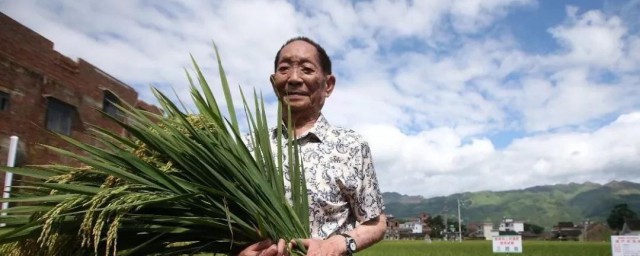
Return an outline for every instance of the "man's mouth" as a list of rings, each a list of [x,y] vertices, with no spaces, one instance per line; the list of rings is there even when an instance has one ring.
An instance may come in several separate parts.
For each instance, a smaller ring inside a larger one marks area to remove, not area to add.
[[[285,95],[286,96],[298,95],[299,96],[306,96],[306,94],[301,92],[286,92]]]

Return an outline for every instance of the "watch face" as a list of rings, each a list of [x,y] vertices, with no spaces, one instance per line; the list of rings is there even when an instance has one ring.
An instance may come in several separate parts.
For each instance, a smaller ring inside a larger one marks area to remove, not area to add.
[[[356,246],[355,241],[350,241],[349,245],[349,249],[352,251],[355,251],[356,250]]]

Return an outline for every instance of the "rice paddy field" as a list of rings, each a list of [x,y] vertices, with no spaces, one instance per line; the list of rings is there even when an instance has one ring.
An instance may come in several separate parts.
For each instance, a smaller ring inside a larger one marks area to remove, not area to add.
[[[509,255],[518,256],[611,256],[611,246],[609,242],[586,242],[550,241],[523,241],[523,253],[519,254],[493,253],[491,241],[465,241],[461,243],[439,241],[430,243],[420,240],[385,240],[355,255],[360,256],[391,256],[395,255],[402,256],[505,256]]]

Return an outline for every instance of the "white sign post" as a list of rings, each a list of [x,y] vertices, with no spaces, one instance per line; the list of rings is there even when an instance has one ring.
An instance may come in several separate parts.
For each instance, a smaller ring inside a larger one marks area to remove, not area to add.
[[[517,235],[505,235],[503,236],[499,236],[493,237],[493,243],[492,241],[493,249],[493,253],[522,253],[523,249],[522,244],[522,240],[521,236]]]
[[[15,167],[15,162],[16,157],[18,142],[18,136],[10,136],[10,143],[7,162],[7,167]],[[12,184],[13,177],[13,173],[7,171],[5,174],[4,186],[3,197],[5,199],[10,197],[10,193]],[[10,203],[6,202],[2,202],[1,207],[2,210],[8,209]],[[0,214],[4,217],[8,213],[4,212]],[[0,223],[0,227],[4,227],[6,223]]]
[[[10,142],[7,161],[7,167],[15,167],[16,152],[17,154],[18,136],[10,136]],[[3,198],[9,198],[12,182],[13,177],[13,173],[9,172],[6,172],[5,175],[4,187]],[[3,210],[8,208],[8,202],[3,202],[2,205]],[[6,215],[6,213],[2,213],[2,215]]]
[[[640,256],[640,236],[636,235],[631,236],[611,236],[612,256]]]

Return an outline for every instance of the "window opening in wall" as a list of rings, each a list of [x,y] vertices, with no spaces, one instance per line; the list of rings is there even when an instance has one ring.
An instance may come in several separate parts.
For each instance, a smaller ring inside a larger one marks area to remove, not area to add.
[[[120,117],[120,113],[118,107],[117,109],[117,104],[121,103],[120,102],[117,96],[109,91],[105,90],[104,92],[103,103],[103,112],[113,117],[117,117],[118,118]]]
[[[9,107],[10,94],[6,93],[7,92],[0,91],[0,111],[3,111],[8,109]]]
[[[71,129],[74,115],[76,111],[75,107],[54,98],[49,97],[47,100],[46,127],[48,129],[52,131],[67,135],[71,135]]]

